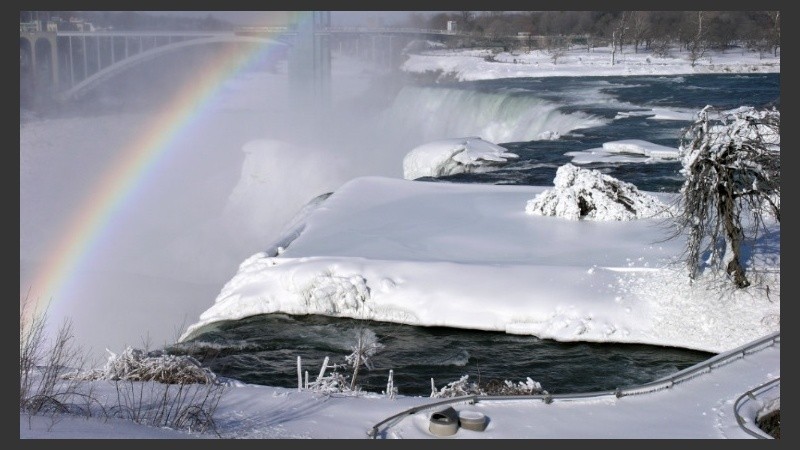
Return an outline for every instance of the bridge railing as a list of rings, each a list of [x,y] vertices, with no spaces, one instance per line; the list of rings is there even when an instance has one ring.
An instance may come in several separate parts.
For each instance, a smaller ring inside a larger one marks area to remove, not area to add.
[[[69,37],[135,37],[154,37],[152,36],[165,37],[169,36],[176,37],[200,37],[223,36],[229,36],[234,33],[230,31],[115,31],[111,30],[91,31],[60,31],[56,32],[58,36]]]
[[[410,27],[371,27],[352,26],[348,27],[326,27],[315,30],[320,33],[343,33],[366,34],[389,34],[393,33],[410,34],[429,34],[452,35],[465,35],[465,33],[450,31],[443,29],[414,28]],[[281,33],[294,32],[293,27],[283,26],[241,26],[235,28],[234,33]]]

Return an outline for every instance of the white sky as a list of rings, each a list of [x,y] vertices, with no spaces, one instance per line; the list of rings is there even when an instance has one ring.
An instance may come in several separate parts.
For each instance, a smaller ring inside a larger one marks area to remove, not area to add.
[[[314,130],[296,126],[285,93],[285,79],[277,73],[231,79],[209,117],[192,133],[172,143],[171,156],[116,220],[107,239],[52,311],[54,320],[72,317],[79,342],[100,354],[151,339],[154,346],[174,340],[188,324],[272,311],[322,312],[334,302],[342,311],[413,323],[494,329],[565,340],[640,342],[723,351],[779,329],[779,252],[758,263],[778,270],[772,302],[761,291],[720,299],[700,283],[691,291],[667,262],[679,253],[678,241],[655,244],[661,230],[647,222],[570,222],[560,218],[527,216],[524,204],[546,188],[434,184],[401,180],[403,156],[414,146],[400,146],[364,115],[341,110]],[[20,124],[20,292],[44,260],[71,210],[92,194],[93,174],[103,174],[116,155],[107,149],[122,148],[148,125],[149,116],[127,113],[110,116],[40,120]],[[221,407],[230,433],[237,437],[359,437],[374,422],[426,399],[321,399],[289,389],[245,386],[236,388]],[[779,351],[766,351],[697,382],[714,385],[695,384],[661,394],[580,409],[569,404],[558,414],[605,415],[608,407],[621,413],[628,424],[636,417],[674,421],[693,437],[741,437],[729,410],[733,398],[779,373]],[[314,196],[341,188],[321,209],[307,218],[305,232],[278,258],[253,257],[237,269],[244,259],[273,244],[298,209]],[[21,436],[36,437],[76,433],[89,437],[144,436],[140,427],[64,421],[53,426],[39,420],[30,432],[21,416]],[[525,432],[512,418],[542,413],[554,431],[569,424],[542,406],[520,405],[519,409],[499,406],[486,412],[497,421],[482,437],[503,437]],[[470,56],[440,57],[411,60],[408,71],[431,67],[456,67],[465,79],[506,76],[508,64],[485,66]],[[368,71],[349,63],[336,69],[344,93],[362,90]],[[687,421],[686,396],[699,391],[709,395],[690,410],[710,419]],[[425,419],[413,418],[398,428],[398,436],[419,437]],[[585,75],[600,59],[557,69]],[[297,291],[312,286],[318,303],[304,307]],[[722,57],[729,67],[750,72],[753,61]],[[665,74],[688,73],[689,64],[662,67]],[[653,436],[654,427],[628,428],[637,437]],[[371,297],[364,302],[356,295],[361,284],[370,286]],[[275,109],[258,110],[265,103],[252,101],[268,95]],[[759,69],[778,72],[773,60],[765,59]],[[582,430],[595,436],[603,431],[600,425]],[[537,426],[525,437],[545,437]],[[327,296],[329,289],[339,290],[340,297]],[[330,425],[309,427],[311,421]]]

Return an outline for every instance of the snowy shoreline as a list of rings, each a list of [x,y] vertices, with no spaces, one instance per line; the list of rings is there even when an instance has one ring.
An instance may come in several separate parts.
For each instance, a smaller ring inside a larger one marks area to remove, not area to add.
[[[438,80],[453,79],[459,81],[473,81],[506,78],[533,77],[624,76],[661,75],[780,73],[780,56],[765,55],[743,50],[709,51],[692,65],[687,52],[673,50],[669,56],[657,56],[644,50],[637,52],[627,45],[623,51],[616,54],[613,66],[610,47],[596,47],[587,52],[586,47],[576,47],[563,51],[554,62],[553,53],[543,50],[533,50],[525,52],[494,52],[488,49],[432,50],[410,55],[400,69],[411,74],[431,76]]]

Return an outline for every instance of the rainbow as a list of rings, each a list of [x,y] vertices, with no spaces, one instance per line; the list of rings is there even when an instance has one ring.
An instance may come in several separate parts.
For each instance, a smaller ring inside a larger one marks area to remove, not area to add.
[[[198,122],[210,108],[224,83],[249,68],[253,63],[277,54],[276,50],[286,45],[274,40],[262,40],[245,47],[244,52],[241,46],[228,46],[222,54],[206,64],[193,83],[184,85],[168,103],[147,125],[139,138],[120,151],[119,155],[89,191],[95,193],[86,199],[71,218],[49,253],[50,258],[37,269],[27,294],[21,292],[21,303],[32,301],[35,306],[26,305],[26,312],[42,314],[55,304],[54,300],[65,294],[77,281],[82,269],[95,249],[99,247],[109,234],[109,224],[135,197],[149,174],[166,158],[175,151],[173,144],[192,130],[192,125]],[[311,12],[300,12],[290,16],[293,24],[312,18]]]

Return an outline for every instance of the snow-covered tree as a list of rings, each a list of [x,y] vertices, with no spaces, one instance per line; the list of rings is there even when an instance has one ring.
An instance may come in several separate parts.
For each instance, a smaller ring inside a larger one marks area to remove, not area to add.
[[[385,346],[378,342],[378,338],[374,332],[368,328],[360,327],[355,330],[355,343],[351,346],[352,352],[346,358],[347,364],[353,368],[353,374],[350,389],[354,391],[356,384],[359,370],[362,365],[371,370],[373,368],[370,358]]]
[[[686,247],[690,278],[695,279],[703,263],[723,268],[738,289],[750,286],[742,258],[742,246],[745,241],[755,239],[769,218],[780,221],[780,113],[776,108],[762,110],[746,107],[716,113],[710,105],[702,109],[681,138],[680,152],[685,180],[680,192],[682,211],[678,218],[679,232],[689,232]],[[701,262],[701,255],[708,255],[707,259]]]

